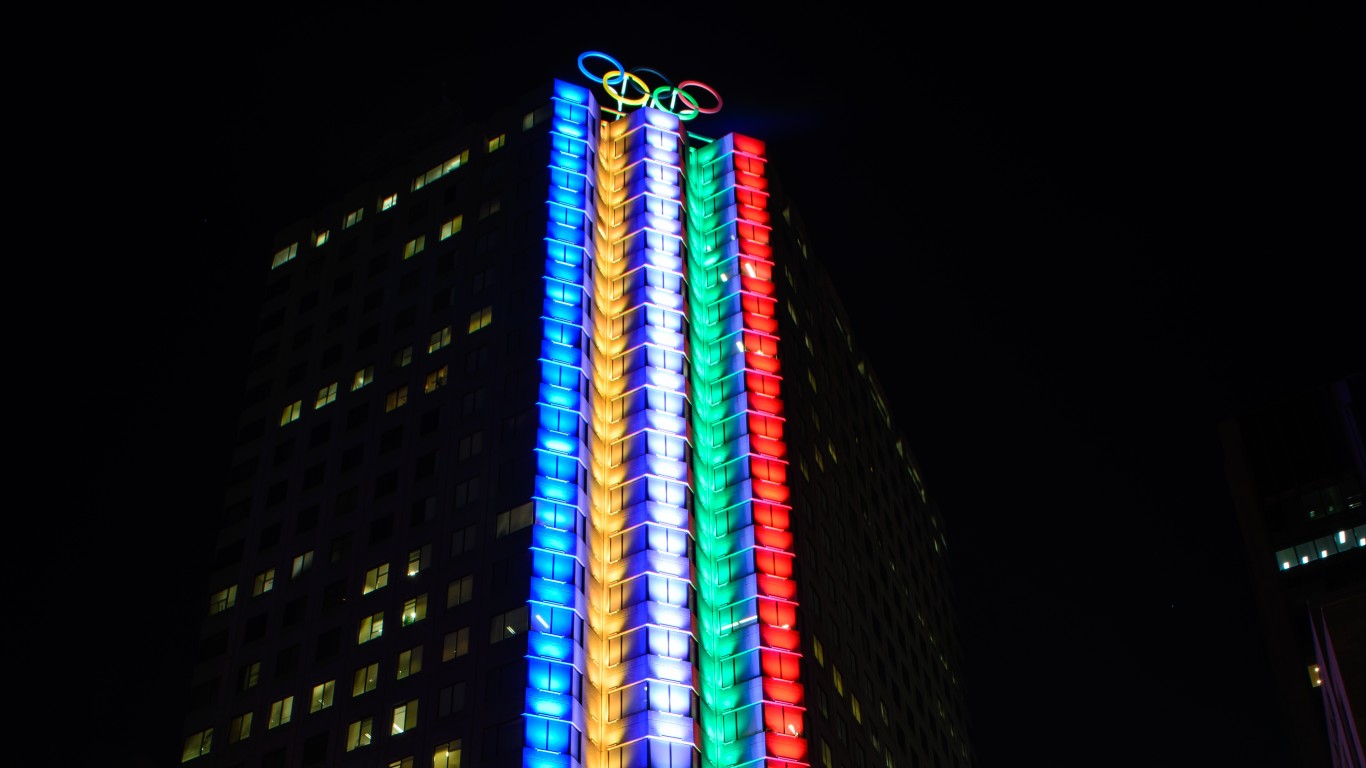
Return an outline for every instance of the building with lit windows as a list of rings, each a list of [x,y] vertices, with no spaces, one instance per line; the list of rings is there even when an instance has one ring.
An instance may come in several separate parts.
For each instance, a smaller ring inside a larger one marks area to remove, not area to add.
[[[1228,419],[1222,426],[1228,478],[1240,521],[1278,699],[1302,766],[1344,768],[1366,767],[1362,729],[1366,722],[1366,548],[1366,432],[1363,426],[1366,374],[1359,374],[1291,395]]]
[[[557,81],[482,122],[437,127],[431,145],[282,232],[261,263],[268,276],[185,722],[182,761],[202,766],[752,766],[968,766],[974,762],[960,685],[943,523],[795,210],[775,178],[762,137],[694,134],[690,118],[709,110],[710,88],[642,96]]]

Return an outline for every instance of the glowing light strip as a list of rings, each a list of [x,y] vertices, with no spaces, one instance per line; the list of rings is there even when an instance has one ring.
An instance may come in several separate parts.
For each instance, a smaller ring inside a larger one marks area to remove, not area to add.
[[[703,763],[710,766],[733,766],[761,760],[771,767],[805,765],[804,712],[792,561],[779,362],[778,357],[762,142],[732,134],[692,152],[689,157],[689,272],[696,540]]]
[[[584,652],[579,631],[586,605],[584,569],[587,552],[578,532],[586,529],[590,501],[579,485],[590,455],[590,438],[583,406],[589,396],[586,351],[593,330],[587,285],[593,262],[593,181],[584,172],[593,166],[597,109],[588,90],[556,81],[552,101],[550,178],[542,322],[543,328],[534,502],[535,516],[532,529],[532,570],[529,595],[528,674],[524,711],[525,733],[523,765],[549,768],[580,759],[587,717],[574,692],[582,688],[583,672],[577,665]]]
[[[691,638],[688,483],[683,277],[681,135],[677,116],[642,108],[623,120],[602,123],[597,166],[592,374],[594,391],[591,476],[592,522],[587,704],[592,755],[586,764],[636,766],[686,764],[693,750]]]

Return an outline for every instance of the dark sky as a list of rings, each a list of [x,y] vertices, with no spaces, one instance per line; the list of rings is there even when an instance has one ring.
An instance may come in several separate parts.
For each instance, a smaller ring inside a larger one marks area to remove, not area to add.
[[[199,522],[218,507],[228,452],[271,231],[340,194],[362,148],[435,108],[478,114],[555,76],[576,79],[575,55],[590,48],[717,88],[727,105],[700,133],[742,130],[767,139],[775,168],[807,220],[813,253],[829,265],[866,353],[950,526],[973,735],[983,767],[1036,761],[1053,765],[1277,765],[1284,756],[1216,431],[1220,419],[1249,403],[1362,369],[1360,194],[1360,124],[1348,116],[1353,94],[1339,20],[1244,10],[1235,15],[1025,12],[937,17],[813,16],[788,6],[727,21],[709,18],[661,27],[636,17],[599,34],[597,11],[507,40],[508,18],[329,11],[326,17],[189,18],[175,34],[113,42],[72,95],[78,113],[51,131],[67,147],[98,136],[47,183],[70,194],[63,177],[94,183],[91,237],[55,266],[57,281],[78,273],[80,303],[90,312],[53,343],[64,366],[88,366],[100,388],[77,376],[58,383],[77,411],[34,455],[67,456],[74,440],[97,470],[76,496],[75,518],[43,514],[35,536],[74,539],[75,568],[37,564],[57,588],[88,608],[61,641],[77,656],[97,637],[115,658],[90,698],[107,711],[163,707],[167,738],[178,739],[177,708],[164,700],[182,683],[205,587],[197,565],[213,550]],[[161,746],[147,733],[108,727],[133,756]],[[25,615],[52,619],[51,603],[38,593],[18,598]]]

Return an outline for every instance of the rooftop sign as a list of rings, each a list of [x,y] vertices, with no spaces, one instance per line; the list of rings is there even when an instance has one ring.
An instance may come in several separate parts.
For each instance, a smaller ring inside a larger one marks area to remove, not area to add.
[[[699,81],[687,80],[674,84],[665,76],[653,68],[639,67],[628,70],[609,54],[596,51],[586,51],[578,57],[578,68],[589,80],[600,84],[610,100],[616,102],[616,108],[602,107],[606,110],[622,117],[628,108],[647,106],[677,115],[680,120],[692,120],[700,114],[714,114],[720,110],[722,101],[718,93],[711,87]],[[590,71],[587,62],[596,59],[602,60],[609,67],[601,76]],[[687,90],[704,91],[715,104],[709,107],[702,107],[695,96]]]

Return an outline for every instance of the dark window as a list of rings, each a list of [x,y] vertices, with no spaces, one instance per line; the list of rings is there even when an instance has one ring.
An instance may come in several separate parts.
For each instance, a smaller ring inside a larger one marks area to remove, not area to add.
[[[385,541],[391,536],[393,529],[393,514],[387,514],[371,522],[369,533],[369,544],[372,545]]]
[[[313,529],[316,525],[319,518],[320,508],[318,504],[314,504],[298,512],[296,527],[296,533],[302,533]]]
[[[354,407],[348,412],[347,421],[347,430],[354,429],[366,423],[368,419],[368,404],[363,403]]]
[[[424,414],[421,419],[420,424],[420,435],[426,435],[438,429],[441,417],[442,409],[438,407]]]
[[[286,627],[292,626],[302,620],[305,616],[307,600],[303,595],[287,603],[284,610],[283,619],[283,625]]]
[[[318,303],[320,295],[319,290],[313,290],[299,299],[298,309],[301,313],[311,311]]]
[[[325,369],[337,363],[341,358],[343,346],[339,343],[330,347],[323,352],[320,362],[320,367]]]
[[[287,493],[287,480],[281,480],[271,485],[268,489],[265,500],[266,506],[272,506],[280,503],[285,500]]]
[[[341,628],[337,627],[319,634],[315,642],[314,661],[320,663],[333,657],[340,651]]]
[[[307,366],[306,362],[299,362],[290,368],[287,374],[286,381],[286,385],[290,386],[298,383],[304,379],[307,373]]]
[[[415,465],[414,478],[423,478],[431,475],[435,473],[438,455],[439,451],[432,451],[418,458]]]
[[[409,307],[395,314],[394,327],[394,331],[401,331],[410,327],[414,324],[416,317],[416,307]]]
[[[272,460],[272,466],[278,466],[290,460],[293,456],[293,450],[296,442],[293,439],[277,442]]]
[[[377,343],[379,335],[379,326],[376,324],[368,327],[360,332],[357,336],[357,350],[363,350],[368,348]]]
[[[325,463],[320,462],[309,467],[305,472],[303,478],[303,489],[310,489],[315,487],[322,483],[325,472]]]
[[[349,448],[343,453],[340,468],[340,472],[345,473],[356,468],[362,463],[364,448],[364,444],[359,444]]]
[[[324,589],[322,599],[322,607],[325,612],[338,608],[343,604],[345,592],[345,582],[343,578],[328,584]]]
[[[267,613],[262,613],[250,618],[246,623],[244,631],[243,642],[252,642],[264,636],[266,630],[267,620]]]
[[[347,320],[348,314],[348,307],[342,307],[332,312],[328,319],[326,326],[327,331],[335,330],[344,326]]]
[[[331,543],[330,554],[330,563],[336,563],[344,560],[349,553],[350,541],[350,534],[346,533],[341,535],[334,537]]]
[[[352,488],[339,494],[336,498],[334,513],[334,517],[341,518],[347,516],[357,508],[358,500],[358,489]]]
[[[303,746],[301,761],[301,766],[312,766],[321,765],[326,762],[328,745],[331,734],[328,730],[308,737]]]
[[[275,680],[285,679],[291,676],[298,669],[299,655],[299,646],[296,644],[283,649],[277,654],[275,668]]]
[[[403,434],[403,426],[400,425],[385,431],[381,436],[379,447],[379,452],[382,455],[397,448],[402,444]]]
[[[259,538],[259,549],[263,551],[272,547],[278,543],[281,533],[281,522],[276,522],[262,529]]]
[[[379,498],[389,494],[397,490],[398,484],[398,469],[393,469],[384,473],[376,478],[374,489],[374,498]]]
[[[331,421],[320,424],[310,432],[309,445],[310,448],[315,448],[327,442],[330,437]]]

